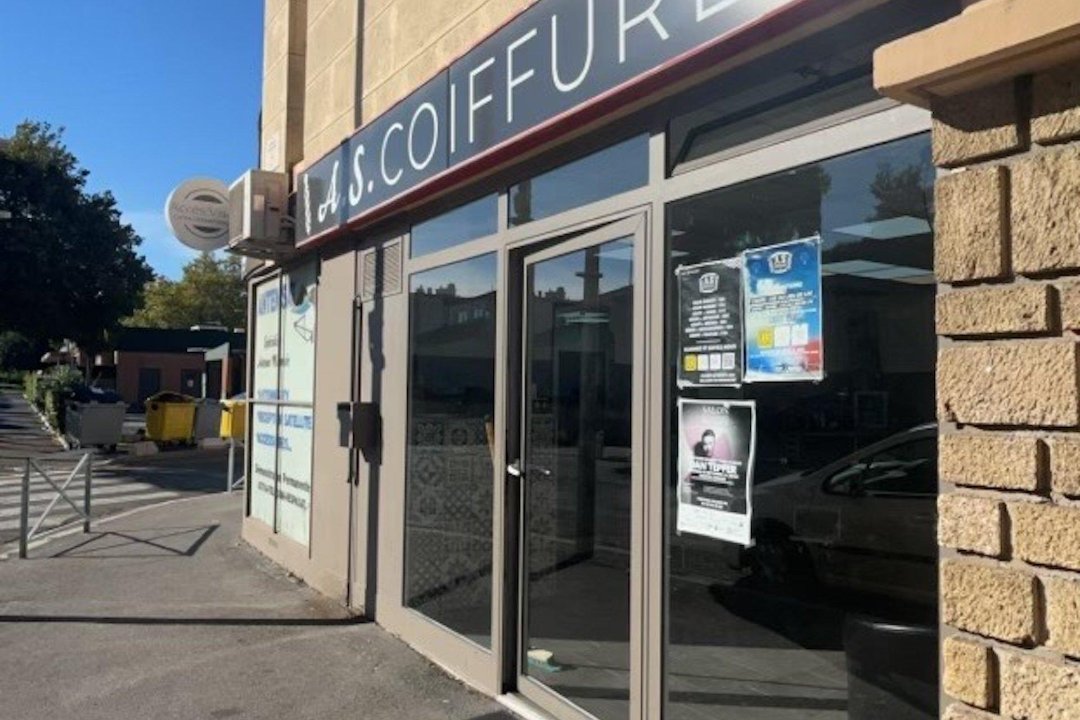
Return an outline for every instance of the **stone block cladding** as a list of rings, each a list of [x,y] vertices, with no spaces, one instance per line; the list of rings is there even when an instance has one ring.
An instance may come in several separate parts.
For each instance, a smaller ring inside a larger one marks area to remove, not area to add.
[[[941,584],[943,718],[965,719],[1060,720],[1080,717],[1080,371],[1080,101],[1080,65],[1072,64],[934,102],[934,157],[943,172],[936,190],[936,270],[938,278],[938,413],[941,426],[940,456],[939,543],[942,547]]]

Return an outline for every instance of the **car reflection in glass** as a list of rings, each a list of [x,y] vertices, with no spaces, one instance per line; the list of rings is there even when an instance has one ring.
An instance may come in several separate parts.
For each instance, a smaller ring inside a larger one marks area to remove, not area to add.
[[[761,630],[755,642],[769,647],[773,633],[811,652],[841,652],[847,687],[846,712],[849,720],[885,717],[907,720],[930,720],[938,716],[937,546],[936,542],[937,426],[927,423],[896,434],[813,471],[791,474],[755,484],[753,492],[753,545],[738,552],[727,579],[712,583],[709,594],[730,614]],[[718,614],[715,619],[731,633],[739,624]]]
[[[919,614],[918,605],[933,613],[936,600],[936,567],[937,426],[928,423],[899,433],[814,471],[786,476],[755,486],[753,494],[754,546],[744,552],[743,563],[754,579],[764,585],[781,586],[822,595],[846,605],[854,604],[863,612],[876,609],[886,616]]]

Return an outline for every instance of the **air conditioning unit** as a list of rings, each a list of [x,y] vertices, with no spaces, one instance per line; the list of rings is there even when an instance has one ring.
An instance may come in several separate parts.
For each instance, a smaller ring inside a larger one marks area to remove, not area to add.
[[[287,222],[288,216],[288,178],[287,174],[258,170],[249,170],[231,185],[229,191],[229,249],[238,254],[267,259],[278,259],[293,252],[295,248],[291,223]]]

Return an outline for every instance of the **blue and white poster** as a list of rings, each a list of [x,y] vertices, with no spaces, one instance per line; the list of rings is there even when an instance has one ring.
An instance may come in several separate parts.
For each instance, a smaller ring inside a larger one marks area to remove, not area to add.
[[[820,381],[824,376],[823,319],[821,273],[821,238],[816,236],[768,247],[745,251],[744,256],[744,317],[746,364],[744,382]]]

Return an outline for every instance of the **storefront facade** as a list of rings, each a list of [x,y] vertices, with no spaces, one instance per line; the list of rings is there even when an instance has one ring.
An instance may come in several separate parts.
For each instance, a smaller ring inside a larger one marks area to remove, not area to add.
[[[1015,352],[986,338],[1010,333],[1028,342],[1048,329],[964,325],[996,287],[943,294],[952,285],[1003,281],[1011,272],[959,246],[997,228],[940,214],[985,196],[938,170],[1003,154],[1011,148],[941,161],[948,119],[926,110],[917,63],[888,83],[881,64],[897,46],[987,10],[919,0],[553,0],[465,3],[270,0],[268,4],[262,166],[293,175],[296,253],[251,275],[248,494],[244,538],[316,588],[365,613],[458,677],[525,714],[556,718],[924,718],[1002,708],[1004,650],[1045,645],[1042,628],[1021,634],[979,621],[971,596],[1040,604],[1033,565],[1054,565],[1053,582],[1068,584],[1067,564],[1013,554],[1001,535],[1016,499],[960,470],[971,458],[1026,441],[1036,478],[1014,519],[1059,497],[1046,489],[1043,428],[1068,419],[1068,399],[1010,423],[962,391],[971,353]],[[1076,356],[1068,337],[1052,341],[1057,372]],[[1056,313],[1057,301],[1033,299],[1016,313]],[[1023,281],[1015,291],[1048,295],[1056,289]],[[1071,674],[1059,632],[1057,669]],[[1026,621],[1044,627],[1034,605]],[[980,166],[972,176],[1002,175]]]

